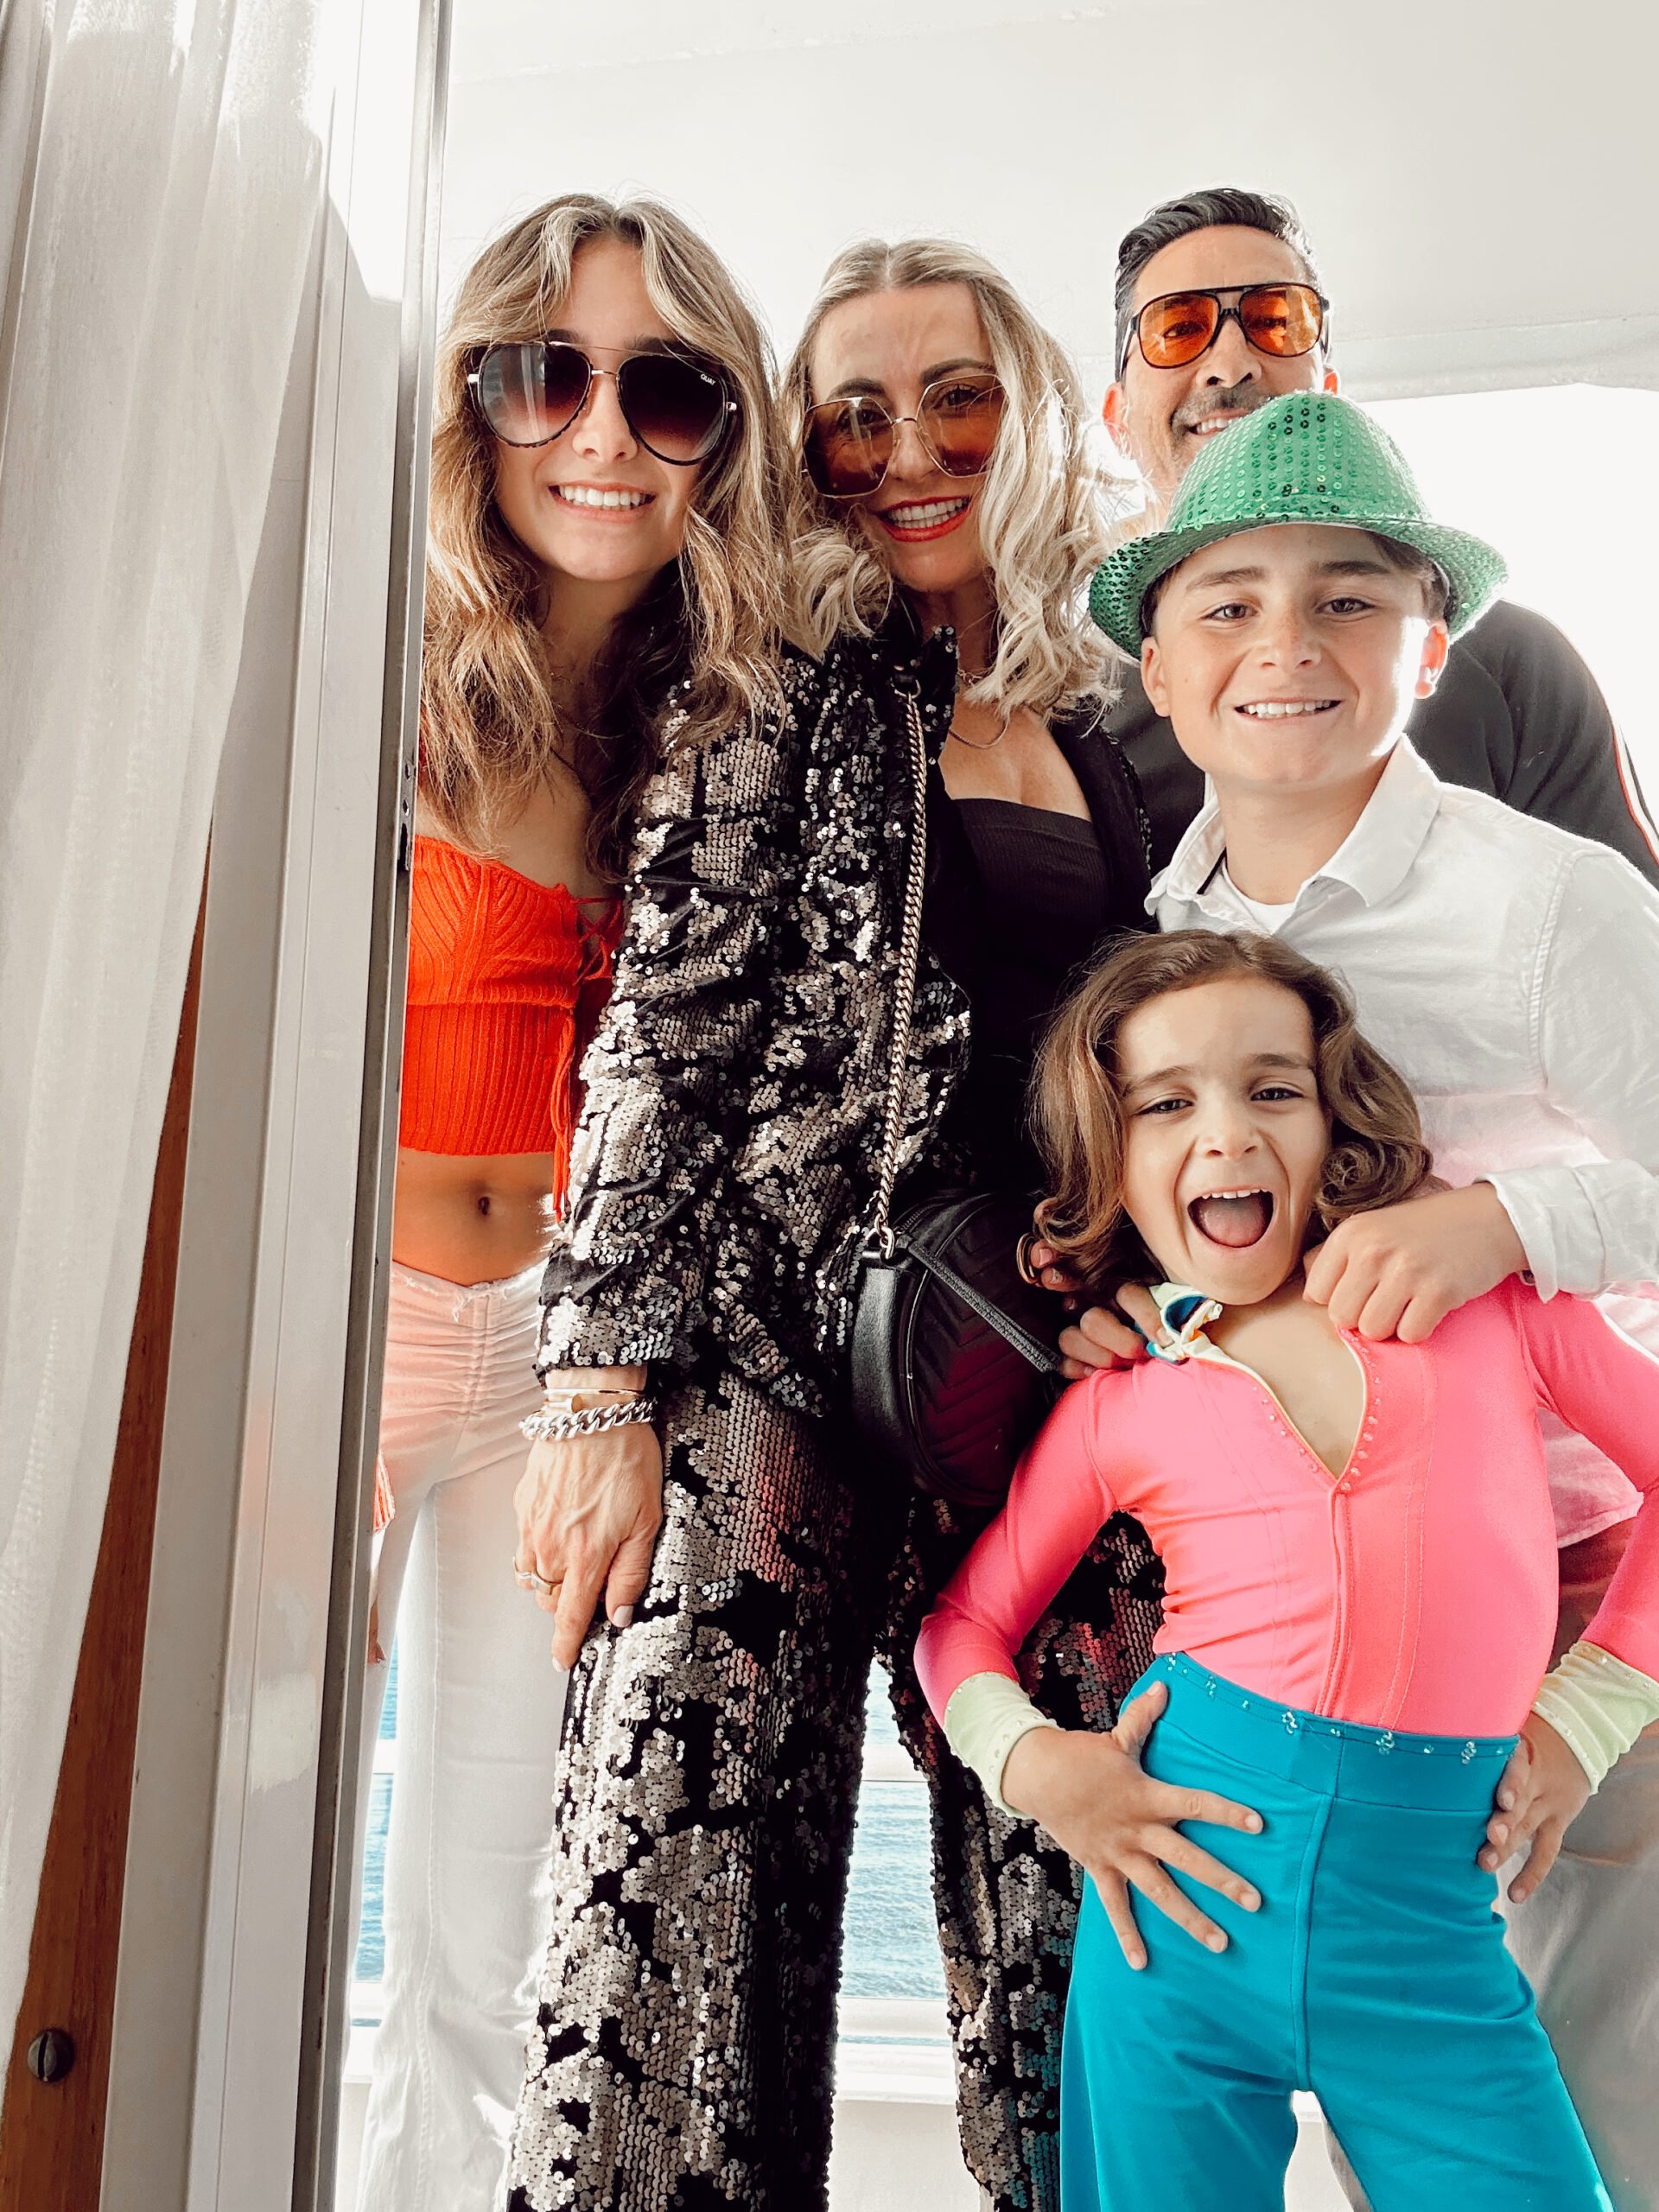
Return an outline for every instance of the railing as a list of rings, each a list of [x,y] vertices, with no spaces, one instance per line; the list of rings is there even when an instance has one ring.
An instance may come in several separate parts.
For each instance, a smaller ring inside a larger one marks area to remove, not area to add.
[[[848,1911],[847,1991],[839,2005],[838,2089],[842,2096],[930,2103],[950,2101],[952,2085],[941,1971],[932,1939],[924,1779],[898,1741],[887,1703],[885,1678],[877,1670],[871,1677],[860,1814]],[[352,1997],[346,2079],[367,2078],[380,2012],[378,1973],[365,1975],[365,1964],[378,1965],[380,1872],[390,1802],[397,1770],[396,1653],[381,1734],[376,1746],[364,1889],[364,1922]],[[893,1955],[895,1928],[901,1955]]]

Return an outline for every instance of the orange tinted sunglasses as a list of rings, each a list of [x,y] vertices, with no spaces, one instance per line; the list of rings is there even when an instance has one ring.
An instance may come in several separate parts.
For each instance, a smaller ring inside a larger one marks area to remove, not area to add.
[[[1121,378],[1133,342],[1137,342],[1143,359],[1154,368],[1174,368],[1192,364],[1214,345],[1226,320],[1236,320],[1249,345],[1268,357],[1286,359],[1302,357],[1324,340],[1329,302],[1311,283],[1294,283],[1181,291],[1159,296],[1146,303],[1128,323],[1117,370]]]

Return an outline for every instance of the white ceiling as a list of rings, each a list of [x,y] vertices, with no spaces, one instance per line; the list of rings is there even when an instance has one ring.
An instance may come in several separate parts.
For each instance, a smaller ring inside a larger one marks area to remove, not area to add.
[[[1287,192],[1304,211],[1336,304],[1338,352],[1354,389],[1396,391],[1583,378],[1659,384],[1659,260],[1650,236],[1659,173],[1650,99],[1659,75],[1659,14],[1643,0],[1332,0],[1294,9],[1267,0],[1127,0],[1067,10],[1027,0],[618,0],[582,9],[540,0],[455,0],[444,212],[446,289],[482,240],[512,216],[563,189],[647,190],[670,199],[703,229],[756,296],[785,347],[830,255],[856,235],[938,231],[971,239],[1001,264],[1080,356],[1096,389],[1109,373],[1111,271],[1119,234],[1154,200],[1197,185],[1240,181]]]
[[[1059,10],[1042,0],[963,0],[953,6],[930,0],[838,0],[819,8],[814,0],[795,0],[795,5],[765,4],[765,0],[702,0],[693,12],[680,0],[618,0],[594,20],[574,22],[567,1],[565,22],[554,21],[543,0],[453,0],[452,81],[472,81],[556,68],[562,73],[653,60],[684,60],[749,53],[798,51],[938,34],[946,25],[952,38],[988,28],[1108,18],[1121,10],[1110,5]]]

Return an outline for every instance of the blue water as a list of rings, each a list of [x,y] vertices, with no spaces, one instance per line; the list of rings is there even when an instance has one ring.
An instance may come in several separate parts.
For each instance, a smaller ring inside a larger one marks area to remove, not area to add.
[[[842,1993],[854,1998],[941,1998],[944,1986],[930,1892],[927,1792],[918,1782],[867,1782],[860,1795],[849,1888]],[[354,1975],[360,1985],[378,1982],[385,1965],[381,1919],[385,1840],[394,1777],[383,1773],[373,1777],[364,1872],[363,1906]],[[868,1738],[873,1744],[896,1745],[897,1732],[880,1670],[871,1676],[867,1707]],[[397,1654],[393,1647],[380,1732],[382,1740],[396,1740]],[[359,2006],[359,2020],[371,2014]]]
[[[864,1783],[859,1799],[849,1893],[842,1989],[848,1997],[944,1998],[944,1987],[931,1889],[928,1790],[918,1781]],[[899,1739],[884,1675],[879,1669],[872,1671],[867,1700],[867,1738],[872,1745],[896,1745]]]
[[[384,1942],[382,1920],[385,1846],[393,1782],[392,1775],[386,1773],[372,1776],[363,1871],[362,1901],[353,1978],[359,1983],[378,1983],[384,1970]],[[395,1640],[391,1655],[378,1735],[380,1741],[396,1741],[398,1700],[398,1654]]]

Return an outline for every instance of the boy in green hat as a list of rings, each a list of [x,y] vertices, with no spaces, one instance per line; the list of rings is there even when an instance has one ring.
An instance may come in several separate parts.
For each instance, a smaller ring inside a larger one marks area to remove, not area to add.
[[[1160,927],[1262,931],[1346,977],[1365,1033],[1414,1086],[1445,1192],[1343,1224],[1308,1268],[1307,1294],[1363,1335],[1420,1342],[1452,1308],[1525,1271],[1541,1293],[1594,1295],[1659,1283],[1659,894],[1611,851],[1433,777],[1403,735],[1408,714],[1444,667],[1448,639],[1475,620],[1503,579],[1501,558],[1481,541],[1431,521],[1402,459],[1363,410],[1332,395],[1296,393],[1266,405],[1199,454],[1163,531],[1124,544],[1097,571],[1090,599],[1095,620],[1140,663],[1147,696],[1209,782],[1209,797],[1147,899]],[[1508,1818],[1495,1812],[1483,1861],[1495,1868],[1526,1851],[1506,1892],[1511,1946],[1533,1981],[1568,2086],[1619,2212],[1659,2206],[1659,2148],[1649,2086],[1659,2067],[1659,1687],[1640,1677],[1625,1688],[1614,1749],[1600,1700],[1550,1704],[1541,1755]],[[1558,1427],[1546,1437],[1563,1568],[1560,1651],[1573,1646],[1621,1553],[1637,1498],[1617,1468]],[[1653,1294],[1599,1300],[1649,1353],[1659,1353],[1659,1306]],[[1600,1656],[1586,1644],[1573,1656],[1589,1681]]]

